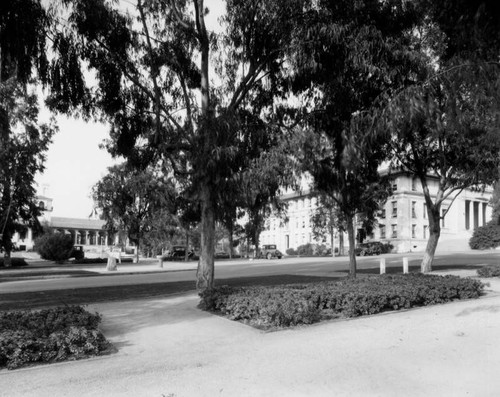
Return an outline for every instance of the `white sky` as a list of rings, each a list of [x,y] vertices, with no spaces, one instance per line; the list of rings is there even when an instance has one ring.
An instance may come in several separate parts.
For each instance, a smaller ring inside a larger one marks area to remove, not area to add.
[[[89,123],[82,120],[58,116],[57,121],[60,130],[55,135],[47,153],[46,167],[45,172],[37,177],[38,189],[39,193],[43,193],[43,185],[48,185],[45,195],[54,199],[52,216],[58,216],[80,218],[86,218],[91,214],[93,207],[93,202],[91,198],[91,189],[107,172],[107,168],[113,164],[113,160],[106,150],[99,149],[98,145],[108,136],[108,128],[105,124]]]
[[[43,194],[45,184],[46,188],[45,195],[53,199],[53,211],[51,216],[81,218],[87,218],[95,207],[91,198],[91,189],[107,172],[107,168],[117,162],[111,158],[107,151],[98,147],[101,142],[108,137],[109,128],[105,124],[87,123],[80,119],[56,116],[59,132],[53,137],[53,141],[48,150],[44,173],[36,178],[39,194]],[[224,2],[220,0],[205,0],[205,6],[209,8],[210,12],[206,19],[207,28],[217,30],[218,26],[217,18],[224,11]],[[40,121],[48,121],[47,111],[41,111]]]

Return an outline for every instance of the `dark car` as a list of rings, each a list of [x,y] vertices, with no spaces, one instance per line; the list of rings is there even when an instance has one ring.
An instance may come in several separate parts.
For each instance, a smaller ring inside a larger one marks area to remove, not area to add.
[[[173,246],[171,250],[170,251],[169,257],[172,258],[185,258],[186,254],[186,247],[184,246]],[[190,258],[194,255],[193,251],[189,250],[188,251],[188,258]]]
[[[355,250],[356,255],[362,256],[373,255],[379,255],[384,252],[384,245],[383,243],[374,241],[375,242],[359,243]]]
[[[272,244],[273,245],[263,245],[260,251],[259,257],[264,258],[270,259],[275,258],[281,259],[283,255],[277,248],[276,245]]]
[[[83,259],[85,257],[83,245],[74,245],[71,253],[70,258],[74,258],[77,260]]]

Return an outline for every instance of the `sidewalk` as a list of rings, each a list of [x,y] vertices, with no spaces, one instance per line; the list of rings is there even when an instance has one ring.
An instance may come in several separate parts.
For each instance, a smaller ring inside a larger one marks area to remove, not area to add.
[[[492,280],[487,295],[480,299],[452,303],[349,320],[333,321],[276,332],[264,332],[196,309],[198,297],[192,294],[171,298],[96,304],[88,308],[103,314],[102,331],[118,350],[116,354],[93,359],[42,366],[12,371],[0,371],[1,394],[12,397],[77,396],[151,396],[163,397],[200,396],[398,396],[445,396],[499,396],[500,345],[497,340],[500,327],[500,279]]]

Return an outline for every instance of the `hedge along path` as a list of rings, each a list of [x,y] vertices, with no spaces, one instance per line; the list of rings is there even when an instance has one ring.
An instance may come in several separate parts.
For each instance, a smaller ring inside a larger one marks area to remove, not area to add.
[[[478,280],[449,276],[425,275],[424,274],[386,275],[356,279],[347,279],[340,281],[265,287],[240,287],[220,286],[200,294],[201,300],[199,305],[201,309],[223,315],[232,320],[241,321],[255,327],[266,329],[288,327],[303,324],[311,324],[322,320],[336,318],[347,318],[374,314],[387,311],[444,303],[456,300],[478,298],[482,294],[485,285]]]
[[[90,313],[79,306],[67,306],[52,309],[35,311],[17,311],[0,313],[0,368],[14,369],[25,366],[42,363],[48,363],[80,359],[109,353],[114,349],[98,328],[102,316],[96,313]]]

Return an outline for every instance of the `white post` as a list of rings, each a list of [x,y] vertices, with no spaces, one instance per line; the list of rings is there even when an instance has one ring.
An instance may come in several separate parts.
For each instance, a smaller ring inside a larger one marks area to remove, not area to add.
[[[407,257],[403,257],[403,272],[404,274],[408,274],[409,270],[408,258]]]
[[[117,269],[116,258],[111,251],[108,255],[108,258],[106,270],[109,271],[116,271]]]
[[[385,274],[386,272],[386,262],[385,258],[380,258],[380,274]]]

